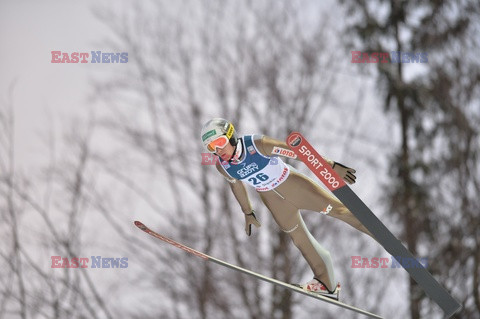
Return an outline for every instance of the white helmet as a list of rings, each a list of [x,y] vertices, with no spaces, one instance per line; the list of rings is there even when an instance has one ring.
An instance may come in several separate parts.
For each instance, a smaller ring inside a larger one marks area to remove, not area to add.
[[[205,123],[201,130],[201,136],[204,147],[210,152],[214,152],[215,148],[209,147],[210,144],[222,136],[226,136],[227,139],[233,147],[237,144],[238,140],[234,127],[232,123],[224,119],[220,118],[214,118]]]

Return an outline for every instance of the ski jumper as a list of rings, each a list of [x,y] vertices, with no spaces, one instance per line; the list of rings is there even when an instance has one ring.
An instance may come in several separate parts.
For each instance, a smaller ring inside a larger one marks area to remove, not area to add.
[[[228,162],[219,160],[216,165],[218,170],[230,183],[231,188],[244,213],[247,214],[253,211],[243,182],[255,188],[263,202],[268,208],[279,227],[290,236],[295,246],[299,249],[314,273],[314,277],[321,281],[329,290],[333,291],[336,285],[330,253],[318,243],[308,230],[299,211],[301,209],[320,212],[341,220],[355,228],[373,237],[370,233],[358,220],[340,201],[309,178],[283,162],[276,154],[272,153],[275,148],[289,149],[286,143],[266,136],[256,135],[246,135],[239,138],[236,152],[237,160]],[[332,166],[334,161],[327,160]]]

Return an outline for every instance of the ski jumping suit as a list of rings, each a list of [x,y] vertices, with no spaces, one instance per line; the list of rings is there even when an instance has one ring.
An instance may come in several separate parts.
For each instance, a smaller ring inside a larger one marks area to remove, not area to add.
[[[263,202],[270,211],[279,227],[290,236],[295,245],[299,249],[314,273],[314,277],[320,280],[330,291],[334,290],[336,285],[330,253],[318,243],[308,230],[298,210],[302,209],[320,212],[341,220],[355,228],[373,237],[371,234],[341,202],[309,178],[283,162],[275,152],[278,148],[289,149],[286,143],[266,136],[256,135],[246,135],[239,138],[234,156],[237,160],[228,162],[220,160],[216,165],[218,170],[230,183],[231,188],[244,213],[248,214],[253,211],[243,182],[255,187]],[[334,161],[327,160],[332,166]]]

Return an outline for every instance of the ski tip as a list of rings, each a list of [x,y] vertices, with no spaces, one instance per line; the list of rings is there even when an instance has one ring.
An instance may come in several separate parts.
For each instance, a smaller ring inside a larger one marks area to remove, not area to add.
[[[136,226],[142,230],[145,230],[146,228],[146,226],[144,224],[139,221],[134,221],[135,226]]]

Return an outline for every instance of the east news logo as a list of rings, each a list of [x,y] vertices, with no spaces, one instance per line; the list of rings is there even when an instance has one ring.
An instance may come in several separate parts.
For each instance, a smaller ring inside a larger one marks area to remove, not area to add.
[[[406,268],[404,269],[413,268],[428,268],[428,258],[409,258],[398,256],[397,257],[391,256],[391,259],[386,257],[375,257],[371,258],[359,256],[351,256],[351,262],[352,260],[351,268]]]
[[[91,260],[87,257],[74,257],[70,258],[58,256],[51,256],[51,262],[52,260],[51,268],[114,268],[128,268],[128,257],[114,258],[103,258],[100,256],[91,256]]]
[[[216,165],[217,162],[222,164],[222,162],[218,156],[214,154],[210,153],[201,153],[201,165]],[[233,156],[231,161],[227,162],[223,161],[224,164],[227,169],[227,165],[238,165],[235,160],[239,159],[238,158],[237,156]],[[272,165],[276,165],[279,163],[277,157],[271,157],[270,160],[270,164]]]
[[[352,57],[351,63],[428,63],[428,52],[419,52],[419,53],[399,51],[383,52],[371,52],[351,51]]]
[[[51,51],[51,63],[128,63],[128,53],[126,52],[116,53],[96,51],[84,52],[73,52],[71,53],[59,51]]]

